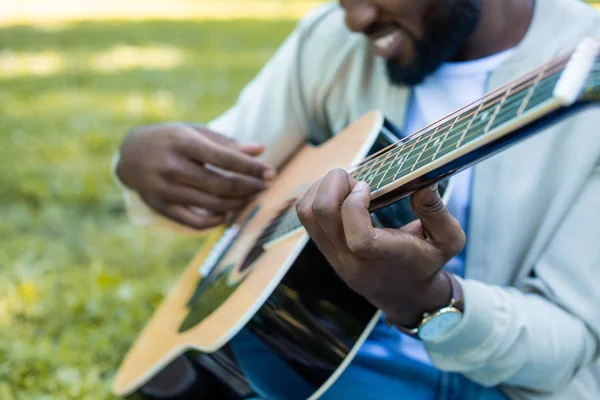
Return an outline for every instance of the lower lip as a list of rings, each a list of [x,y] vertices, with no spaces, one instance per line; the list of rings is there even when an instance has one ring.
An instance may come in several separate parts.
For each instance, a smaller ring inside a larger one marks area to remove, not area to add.
[[[404,41],[403,33],[399,33],[392,43],[384,48],[380,48],[373,43],[372,44],[375,50],[375,53],[380,56],[387,59],[391,59],[397,55]]]

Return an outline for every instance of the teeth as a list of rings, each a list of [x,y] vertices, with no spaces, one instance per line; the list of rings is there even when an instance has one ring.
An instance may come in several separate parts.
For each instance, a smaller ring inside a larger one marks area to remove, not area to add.
[[[374,41],[375,46],[383,50],[387,48],[395,41],[399,34],[398,31],[394,31]]]

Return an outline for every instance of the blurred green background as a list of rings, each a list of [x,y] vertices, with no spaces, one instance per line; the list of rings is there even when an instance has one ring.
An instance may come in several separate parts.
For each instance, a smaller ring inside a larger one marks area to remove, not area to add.
[[[133,126],[167,120],[206,121],[224,111],[294,26],[296,20],[319,1],[266,0],[210,1],[152,1],[151,5],[143,0],[100,2],[68,0],[53,2],[0,0],[0,399],[110,399],[110,385],[122,358],[153,311],[202,242],[202,238],[180,238],[168,232],[140,230],[129,226],[119,192],[110,175],[110,161],[123,136]]]

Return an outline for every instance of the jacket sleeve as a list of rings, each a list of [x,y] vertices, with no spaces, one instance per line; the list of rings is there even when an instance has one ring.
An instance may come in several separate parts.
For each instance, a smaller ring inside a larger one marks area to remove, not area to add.
[[[426,345],[433,363],[440,369],[459,372],[485,386],[507,385],[535,392],[554,392],[566,386],[571,378],[584,366],[598,360],[600,333],[600,291],[597,286],[600,280],[600,168],[597,164],[579,196],[553,236],[551,241],[534,268],[534,272],[521,289],[493,286],[472,280],[458,278],[464,291],[465,311],[462,321],[449,336],[438,343]]]
[[[301,20],[295,29],[256,76],[243,90],[234,105],[224,113],[205,125],[212,130],[243,142],[260,142],[266,145],[265,152],[259,157],[277,168],[308,138],[310,119],[304,106],[315,95],[306,87],[301,88],[298,76],[300,64],[299,59],[304,42],[304,38],[319,19],[331,9],[330,5],[317,7]],[[118,158],[118,153],[113,161],[113,178],[121,188],[127,213],[132,223],[138,226],[148,226],[152,225],[171,228],[182,233],[196,233],[159,215],[146,205],[137,193],[122,185],[114,173]]]

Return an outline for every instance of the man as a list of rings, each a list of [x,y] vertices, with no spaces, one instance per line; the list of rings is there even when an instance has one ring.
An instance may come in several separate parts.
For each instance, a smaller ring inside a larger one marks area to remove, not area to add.
[[[297,205],[300,219],[316,244],[345,282],[382,310],[394,328],[388,329],[382,321],[338,381],[325,393],[324,398],[421,399],[441,398],[600,399],[600,315],[598,311],[600,272],[600,139],[597,134],[600,113],[594,108],[549,127],[540,134],[454,177],[454,191],[447,210],[436,191],[427,189],[412,195],[412,204],[418,220],[400,229],[384,230],[372,228],[366,207],[369,201],[369,190],[340,170],[332,171],[311,187]],[[199,230],[222,224],[228,212],[240,209],[274,177],[277,169],[304,141],[322,142],[371,109],[378,109],[409,134],[476,99],[488,91],[570,49],[584,37],[600,35],[600,16],[591,8],[575,0],[346,0],[317,9],[302,21],[231,109],[205,127],[188,124],[166,124],[136,128],[124,140],[115,172],[124,185],[128,209],[135,222],[142,224],[161,222]],[[417,340],[401,332],[419,325],[425,314],[450,304],[452,280],[460,285],[466,303],[459,323],[439,341]],[[276,393],[258,393],[265,397],[275,397]]]

